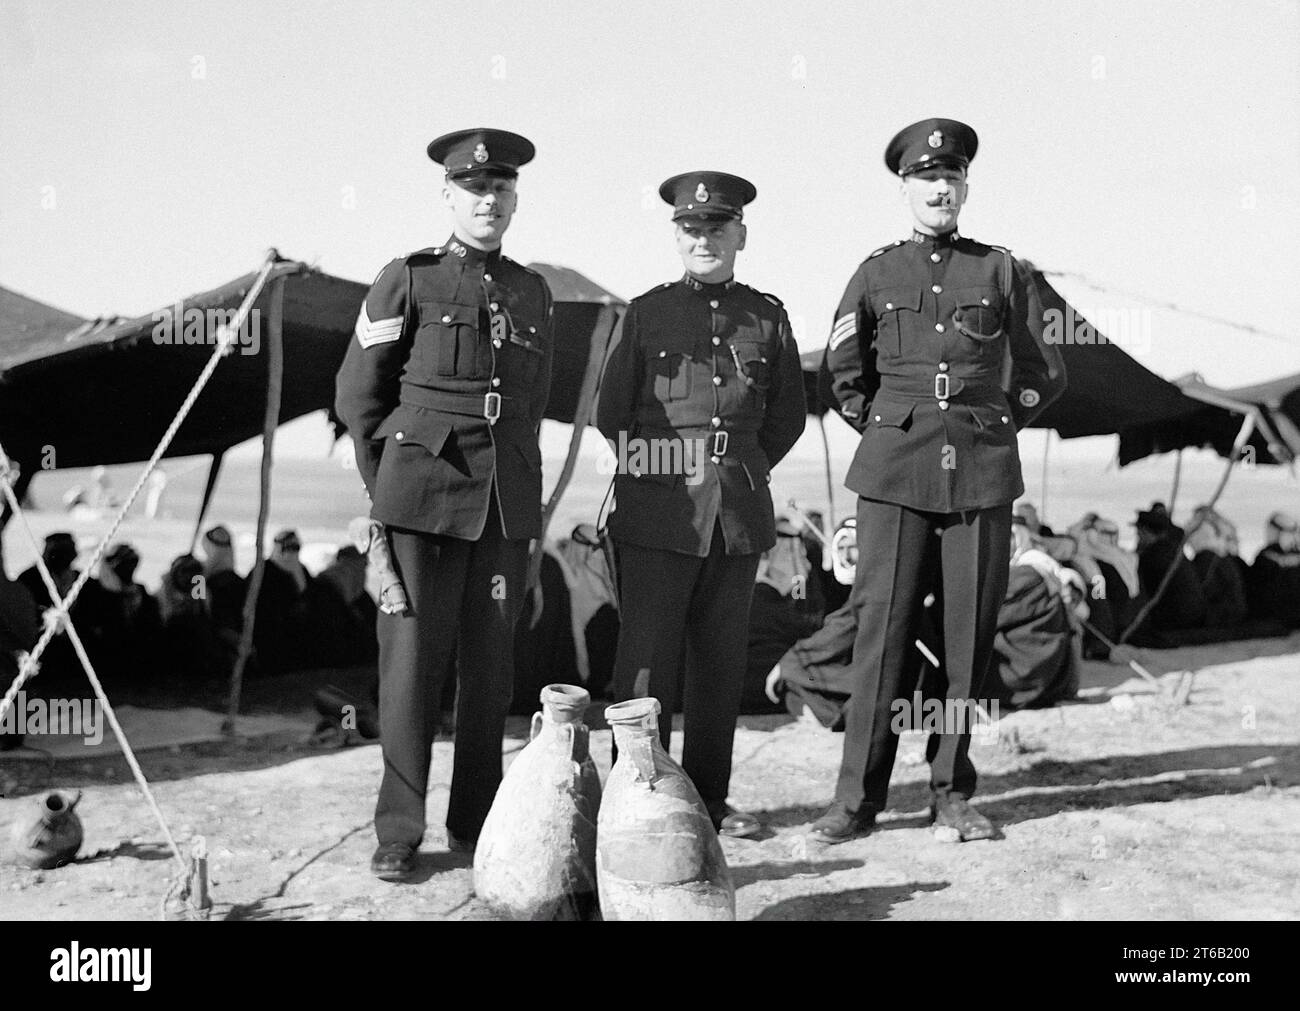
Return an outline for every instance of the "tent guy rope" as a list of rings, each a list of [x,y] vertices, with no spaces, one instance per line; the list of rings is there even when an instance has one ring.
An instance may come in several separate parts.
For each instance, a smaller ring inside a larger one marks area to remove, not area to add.
[[[22,656],[18,674],[0,701],[0,721],[4,718],[25,683],[39,672],[39,660],[55,635],[65,630],[137,782],[161,829],[181,875],[187,874],[187,865],[82,643],[69,612],[143,488],[221,360],[233,350],[239,332],[269,278],[301,270],[301,264],[280,262],[278,251],[271,249],[267,254],[259,273],[242,302],[234,320],[219,329],[214,350],[139,476],[130,493],[120,506],[107,532],[100,538],[90,559],[64,597],[60,598],[57,587],[43,559],[41,548],[11,485],[12,466],[4,447],[0,444],[0,488],[36,556],[36,566],[55,605],[47,611],[42,634],[32,651]]]

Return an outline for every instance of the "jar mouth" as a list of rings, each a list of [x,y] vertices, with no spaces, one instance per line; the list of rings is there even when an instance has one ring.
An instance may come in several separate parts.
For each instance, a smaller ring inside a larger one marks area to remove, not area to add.
[[[538,695],[542,705],[563,713],[572,713],[580,715],[589,707],[591,699],[590,694],[586,689],[573,685],[556,683],[545,686]]]
[[[659,701],[651,697],[628,700],[611,705],[605,709],[605,718],[610,725],[632,726],[647,725],[655,725],[661,709]]]

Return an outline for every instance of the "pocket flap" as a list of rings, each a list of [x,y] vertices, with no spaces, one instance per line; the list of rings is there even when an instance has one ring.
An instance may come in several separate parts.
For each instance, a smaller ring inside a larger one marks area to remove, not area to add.
[[[376,440],[389,437],[402,444],[411,443],[421,446],[435,454],[439,453],[453,427],[452,423],[442,416],[406,405],[401,405],[388,415],[371,436]]]
[[[915,311],[919,311],[921,306],[922,293],[919,288],[909,287],[905,288],[898,287],[881,289],[872,296],[872,306],[877,316],[884,313],[904,309]]]
[[[976,340],[988,341],[1002,335],[1002,301],[1001,292],[991,287],[985,286],[976,288],[964,288],[953,291],[957,306],[953,319],[961,333]]]
[[[420,325],[469,326],[477,328],[479,323],[479,307],[435,302],[420,302],[419,306],[420,310]]]
[[[955,289],[953,293],[956,304],[964,308],[975,308],[982,307],[987,308],[1000,309],[1002,299],[1000,290],[990,286],[975,287]]]
[[[868,413],[870,424],[879,427],[886,427],[905,428],[912,415],[915,405],[911,403],[904,403],[882,400],[873,402]]]

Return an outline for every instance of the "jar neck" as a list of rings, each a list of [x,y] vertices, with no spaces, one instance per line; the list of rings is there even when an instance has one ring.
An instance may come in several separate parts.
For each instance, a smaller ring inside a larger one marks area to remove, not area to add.
[[[590,695],[585,689],[570,685],[555,684],[544,687],[539,695],[544,719],[550,723],[559,725],[581,723],[590,702]]]

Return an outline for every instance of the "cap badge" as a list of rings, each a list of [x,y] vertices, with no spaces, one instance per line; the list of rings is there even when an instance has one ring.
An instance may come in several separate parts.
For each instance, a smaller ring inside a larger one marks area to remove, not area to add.
[[[487,149],[484,143],[479,143],[474,150],[473,155],[475,162],[481,164],[487,161],[489,157]]]
[[[701,203],[706,203],[710,198],[710,194],[704,184],[700,182],[695,193],[695,200]]]
[[[1038,405],[1040,401],[1040,395],[1035,389],[1027,388],[1021,391],[1018,398],[1021,405],[1028,408],[1032,408]]]
[[[940,148],[944,141],[943,132],[936,130],[931,133],[927,139],[927,143],[931,148],[936,149]]]

